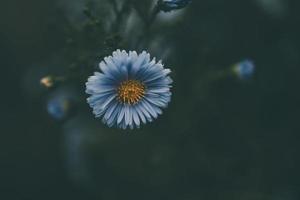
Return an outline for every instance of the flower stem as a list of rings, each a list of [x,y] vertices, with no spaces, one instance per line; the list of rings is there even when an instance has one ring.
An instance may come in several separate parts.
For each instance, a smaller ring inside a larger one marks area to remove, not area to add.
[[[158,3],[156,3],[156,4],[150,15],[148,19],[144,20],[145,22],[145,27],[144,34],[141,34],[139,38],[137,40],[136,47],[138,48],[140,44],[144,39],[148,37],[149,33],[149,31],[155,21],[155,20],[157,16],[160,11],[159,6],[158,8]]]

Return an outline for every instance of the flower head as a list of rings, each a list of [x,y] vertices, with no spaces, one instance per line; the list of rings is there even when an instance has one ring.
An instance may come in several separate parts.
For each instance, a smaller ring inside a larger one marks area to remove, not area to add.
[[[68,114],[70,110],[71,104],[71,102],[66,97],[62,96],[57,96],[59,97],[55,97],[49,100],[47,104],[47,110],[49,114],[50,115],[54,118],[58,120],[63,120]]]
[[[157,5],[160,11],[161,10],[165,12],[168,12],[174,10],[181,9],[187,6],[191,1],[192,0],[159,0]]]
[[[63,121],[68,119],[75,113],[78,101],[78,94],[76,89],[72,87],[68,86],[62,86],[58,88],[57,88],[52,92],[50,94],[47,101],[46,106],[48,114],[53,118],[57,120],[61,120]]]
[[[242,61],[238,63],[233,66],[233,72],[241,79],[247,79],[251,78],[255,71],[255,66],[252,60],[247,60],[249,59]]]
[[[140,127],[141,122],[142,123],[150,122],[160,114],[162,114],[161,108],[165,108],[170,101],[171,95],[170,91],[172,80],[168,75],[171,71],[164,68],[161,62],[156,62],[155,59],[150,60],[150,55],[144,51],[139,55],[134,51],[129,52],[117,50],[113,54],[112,56],[106,57],[104,59],[99,65],[101,72],[95,72],[94,75],[89,78],[86,84],[86,93],[91,95],[87,100],[93,111],[96,117],[100,117],[104,123],[111,127],[115,125],[120,128],[125,129],[129,127],[132,129],[135,127]]]

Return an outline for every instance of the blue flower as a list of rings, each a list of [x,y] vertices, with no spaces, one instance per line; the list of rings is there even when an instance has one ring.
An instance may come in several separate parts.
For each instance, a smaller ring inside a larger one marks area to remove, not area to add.
[[[162,114],[161,108],[166,108],[171,98],[171,93],[170,91],[172,80],[168,75],[171,71],[164,68],[161,62],[156,62],[155,59],[150,60],[150,55],[144,51],[139,55],[134,51],[129,52],[117,50],[113,54],[112,56],[106,57],[104,59],[99,65],[101,72],[95,72],[94,75],[89,78],[86,84],[86,93],[91,95],[87,100],[96,117],[102,118],[103,123],[107,124],[109,127],[116,126],[123,129],[130,128],[132,129],[136,127],[139,128],[142,123],[150,122],[160,114]]]
[[[159,10],[161,10],[165,12],[168,12],[174,10],[181,9],[187,6],[191,1],[192,0],[159,0],[157,5],[158,5]]]
[[[78,102],[78,94],[76,89],[72,87],[68,86],[63,86],[58,88],[50,94],[46,104],[46,108],[49,115],[53,118],[57,120],[65,120],[72,116],[75,113]]]
[[[55,97],[49,100],[47,104],[47,110],[49,114],[50,115],[54,118],[58,120],[63,120],[68,115],[71,105],[70,101],[67,98],[63,97],[62,97],[58,96],[60,97]]]
[[[233,68],[234,73],[241,79],[250,79],[254,73],[255,71],[255,66],[252,60],[250,60],[246,59],[246,60],[240,62],[234,65]]]

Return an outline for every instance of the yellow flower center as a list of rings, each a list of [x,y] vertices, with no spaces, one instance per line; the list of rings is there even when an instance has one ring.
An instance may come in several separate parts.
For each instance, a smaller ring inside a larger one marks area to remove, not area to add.
[[[143,97],[144,97],[145,92],[145,88],[144,84],[136,80],[126,80],[121,83],[117,89],[118,96],[118,100],[123,103],[132,104],[134,104],[138,102]]]

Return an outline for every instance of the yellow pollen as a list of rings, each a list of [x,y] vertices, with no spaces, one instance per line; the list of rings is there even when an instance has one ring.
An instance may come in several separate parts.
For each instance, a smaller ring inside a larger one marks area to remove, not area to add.
[[[121,83],[117,89],[118,96],[118,100],[123,103],[132,104],[134,104],[138,102],[144,96],[145,92],[145,88],[144,84],[136,80],[126,80]]]

